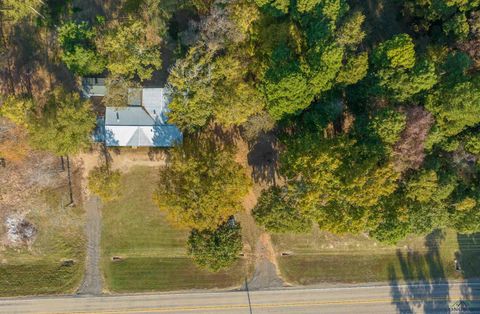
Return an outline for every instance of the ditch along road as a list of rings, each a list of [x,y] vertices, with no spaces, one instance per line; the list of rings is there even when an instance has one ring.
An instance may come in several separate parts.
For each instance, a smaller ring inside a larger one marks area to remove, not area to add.
[[[439,283],[374,286],[359,286],[324,288],[284,288],[276,290],[204,292],[125,295],[91,296],[72,296],[15,298],[0,299],[0,313],[182,313],[227,313],[231,314],[286,313],[399,313],[480,313],[480,282],[469,282]]]

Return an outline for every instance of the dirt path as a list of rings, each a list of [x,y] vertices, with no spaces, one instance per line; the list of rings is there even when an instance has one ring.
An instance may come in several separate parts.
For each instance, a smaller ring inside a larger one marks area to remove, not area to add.
[[[85,267],[85,273],[83,281],[77,292],[78,294],[97,295],[102,294],[103,280],[100,264],[101,254],[101,200],[96,196],[89,193],[87,186],[88,174],[94,167],[100,164],[102,155],[97,151],[92,153],[86,153],[78,155],[75,161],[82,169],[82,187],[84,202],[84,207],[86,214],[85,230],[87,239],[87,253]],[[112,154],[111,167],[115,170],[119,170],[123,173],[128,172],[132,166],[144,166],[157,167],[166,164],[162,155],[152,160],[145,151],[125,151],[120,154]]]
[[[264,232],[260,236],[256,245],[255,255],[256,259],[255,266],[255,270],[253,276],[247,285],[250,290],[256,290],[270,288],[282,287],[286,285],[280,276],[275,253],[271,242],[270,235]]]
[[[273,184],[282,182],[277,173],[277,157],[275,141],[272,136],[264,136],[259,142],[252,147],[248,147],[247,143],[239,138],[236,143],[238,149],[235,160],[246,168],[249,175],[255,183],[243,202],[245,210],[245,215],[241,221],[244,231],[243,235],[250,247],[253,247],[252,262],[254,265],[254,272],[252,277],[248,283],[248,288],[252,290],[256,290],[286,286],[290,285],[282,280],[280,274],[275,251],[273,247],[270,235],[257,226],[251,212],[255,206],[258,198],[263,190]]]
[[[91,195],[84,205],[86,213],[86,223],[87,247],[87,254],[86,258],[84,279],[80,287],[77,292],[78,294],[99,295],[102,293],[102,286],[103,282],[100,267],[100,257],[101,253],[100,251],[101,229],[101,203],[99,198],[93,195]]]

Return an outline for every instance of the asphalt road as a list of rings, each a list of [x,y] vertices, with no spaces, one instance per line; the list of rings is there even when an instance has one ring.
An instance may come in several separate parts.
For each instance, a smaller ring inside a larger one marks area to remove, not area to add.
[[[107,296],[71,296],[0,299],[0,313],[141,313],[179,313],[183,314],[202,313],[256,314],[261,313],[412,313],[459,313],[458,309],[469,310],[461,313],[480,313],[480,283],[467,284],[463,283],[437,284],[395,286],[353,287],[338,288],[300,289],[293,288],[263,291],[251,291],[248,295],[245,291],[223,292],[196,292],[192,293],[125,295]],[[470,301],[458,301],[469,298]]]

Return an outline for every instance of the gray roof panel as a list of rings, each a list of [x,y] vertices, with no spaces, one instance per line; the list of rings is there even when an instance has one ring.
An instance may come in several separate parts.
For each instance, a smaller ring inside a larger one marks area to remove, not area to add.
[[[155,122],[151,116],[141,107],[132,107],[107,107],[105,115],[105,124],[113,126],[116,125],[147,126],[151,126],[155,124]]]

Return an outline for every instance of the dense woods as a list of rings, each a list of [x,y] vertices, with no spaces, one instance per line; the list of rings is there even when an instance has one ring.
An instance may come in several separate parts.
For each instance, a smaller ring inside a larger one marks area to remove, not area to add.
[[[316,223],[321,229],[335,233],[364,233],[383,242],[395,243],[410,234],[426,234],[437,228],[450,228],[467,233],[480,231],[480,74],[480,0],[399,0],[395,2],[397,31],[389,31],[377,26],[368,7],[362,1],[344,0],[139,0],[107,1],[92,12],[87,10],[90,1],[16,1],[4,0],[0,13],[1,116],[10,121],[0,135],[0,156],[8,162],[19,162],[31,149],[46,150],[60,156],[75,154],[89,146],[96,116],[89,101],[81,99],[78,92],[81,76],[106,76],[113,92],[107,96],[122,102],[122,95],[114,92],[115,87],[166,84],[172,95],[169,117],[185,134],[184,144],[171,150],[154,198],[174,224],[191,229],[189,247],[197,263],[216,270],[230,263],[241,249],[237,224],[226,222],[243,208],[241,202],[251,184],[243,168],[234,161],[235,147],[212,135],[213,125],[226,130],[239,130],[249,144],[267,132],[280,140],[279,174],[285,180],[264,190],[252,214],[258,223],[271,232],[303,232]],[[109,181],[110,170],[98,168],[94,176],[110,184],[92,185],[95,189],[118,189],[118,173]],[[225,251],[215,251],[212,246],[224,247]]]

